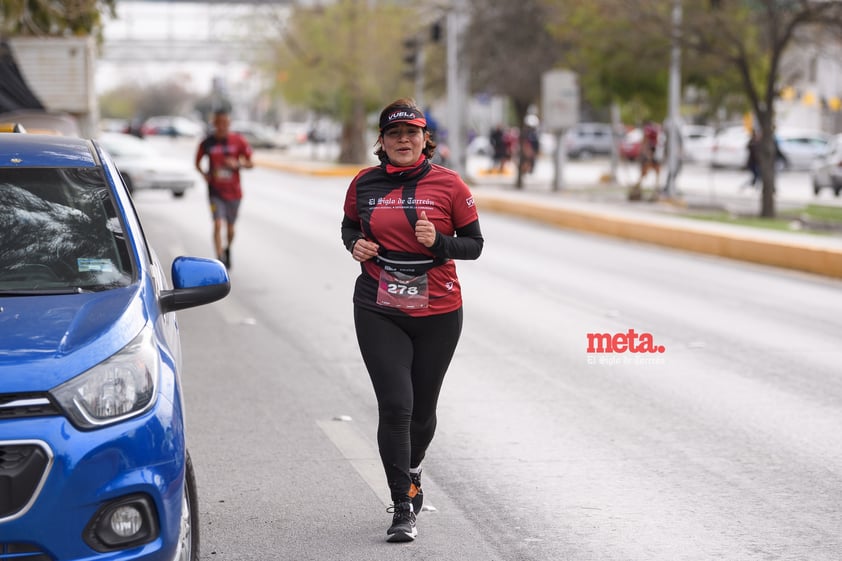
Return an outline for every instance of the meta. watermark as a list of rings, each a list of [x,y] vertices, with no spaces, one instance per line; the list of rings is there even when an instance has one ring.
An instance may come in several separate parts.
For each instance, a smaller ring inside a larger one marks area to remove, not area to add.
[[[587,358],[588,364],[612,365],[619,364],[664,364],[665,360],[663,355],[666,351],[664,345],[656,344],[653,334],[646,332],[638,333],[631,327],[627,332],[609,333],[587,333]]]

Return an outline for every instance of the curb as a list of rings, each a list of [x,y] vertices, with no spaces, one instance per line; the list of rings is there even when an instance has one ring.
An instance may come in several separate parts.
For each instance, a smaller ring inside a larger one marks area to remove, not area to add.
[[[531,219],[562,228],[648,243],[671,248],[795,270],[842,279],[842,250],[817,247],[808,243],[785,242],[734,232],[723,234],[687,227],[675,226],[639,219],[617,216],[596,211],[576,210],[544,206],[476,192],[473,196],[482,209]]]
[[[255,157],[253,159],[255,165],[293,173],[317,176],[353,177],[366,166],[364,165],[346,165],[326,163],[322,166],[303,163],[299,164],[291,162],[280,162],[276,160],[266,159]]]

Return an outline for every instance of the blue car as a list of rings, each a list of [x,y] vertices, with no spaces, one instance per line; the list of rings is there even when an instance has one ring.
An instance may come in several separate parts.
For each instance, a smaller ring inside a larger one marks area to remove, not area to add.
[[[193,561],[199,558],[196,482],[186,446],[181,378],[182,359],[175,311],[216,301],[230,291],[228,273],[218,260],[178,256],[171,265],[171,282],[147,241],[128,192],[112,160],[95,141],[80,138],[0,132],[0,561],[43,561],[106,560]]]

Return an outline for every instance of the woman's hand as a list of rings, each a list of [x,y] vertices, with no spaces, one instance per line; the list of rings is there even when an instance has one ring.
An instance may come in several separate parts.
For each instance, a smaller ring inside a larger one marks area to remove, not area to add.
[[[379,244],[370,241],[360,237],[354,244],[352,250],[352,255],[355,260],[359,262],[366,261],[376,256],[379,250]]]
[[[436,231],[432,222],[427,219],[426,212],[423,210],[419,218],[416,222],[415,229],[415,233],[417,241],[426,247],[432,247],[436,240]]]

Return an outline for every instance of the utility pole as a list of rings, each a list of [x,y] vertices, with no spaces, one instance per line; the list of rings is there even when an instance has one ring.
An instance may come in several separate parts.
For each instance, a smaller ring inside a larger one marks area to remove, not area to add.
[[[680,76],[681,54],[680,39],[682,20],[682,7],[681,0],[674,0],[672,16],[672,43],[668,95],[668,128],[667,133],[668,163],[668,171],[665,192],[666,198],[673,198],[676,192],[676,181],[680,163],[680,132],[679,128],[680,96],[681,81]]]
[[[447,141],[451,156],[451,164],[454,170],[464,177],[466,172],[466,133],[464,125],[464,117],[466,113],[469,72],[464,63],[462,44],[468,16],[465,6],[465,0],[454,0],[452,9],[447,13],[446,22],[447,76],[447,112],[448,116],[447,135]]]

